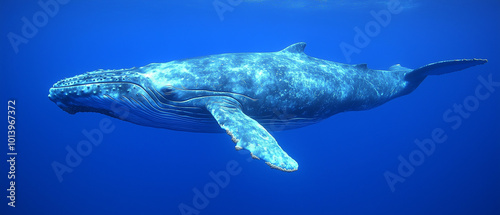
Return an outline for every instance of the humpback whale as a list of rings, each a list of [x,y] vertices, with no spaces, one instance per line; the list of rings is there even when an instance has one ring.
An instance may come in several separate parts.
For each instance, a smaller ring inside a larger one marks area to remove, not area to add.
[[[304,53],[305,43],[296,43],[280,51],[275,52],[222,54],[172,61],[165,63],[154,63],[138,68],[111,70],[98,70],[58,81],[50,88],[48,97],[63,110],[71,114],[79,112],[95,112],[104,114],[140,125],[175,130],[193,132],[226,132],[235,144],[236,150],[246,149],[251,152],[253,158],[262,160],[272,168],[290,172],[298,170],[298,163],[283,150],[269,131],[298,128],[316,123],[338,113],[371,109],[398,97],[409,94],[429,75],[439,75],[461,70],[488,62],[483,59],[466,59],[442,61],[426,65],[417,69],[410,69],[397,64],[386,70],[369,69],[366,64],[349,65],[311,57]],[[119,105],[129,110],[127,117],[123,118],[113,107]],[[282,117],[277,110],[286,110],[287,117]]]

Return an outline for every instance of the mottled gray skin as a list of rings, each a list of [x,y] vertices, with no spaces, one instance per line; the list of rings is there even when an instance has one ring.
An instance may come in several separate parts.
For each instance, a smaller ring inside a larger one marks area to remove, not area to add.
[[[305,126],[326,118],[343,111],[369,109],[384,103],[395,97],[399,96],[407,89],[408,83],[404,79],[405,72],[399,71],[370,70],[364,65],[350,65],[332,62],[308,56],[301,49],[267,53],[252,53],[224,54],[170,62],[165,64],[153,64],[142,68],[145,73],[152,73],[155,80],[175,86],[171,100],[186,100],[199,96],[215,95],[208,92],[183,91],[182,88],[193,90],[198,89],[220,92],[229,92],[222,95],[233,98],[239,102],[244,113],[261,123],[265,127],[271,130],[275,128],[288,129]],[[285,119],[284,124],[279,126],[270,126],[274,123],[280,123],[278,119]],[[295,48],[303,48],[304,44],[297,44]],[[207,132],[207,128],[200,128],[199,132]],[[281,117],[276,114],[286,114],[289,116]],[[199,106],[195,102],[191,106]]]
[[[84,84],[114,81],[114,77],[127,82],[136,83],[149,91],[161,92],[165,103],[179,108],[178,112],[188,111],[184,114],[203,120],[197,126],[179,127],[179,122],[155,118],[149,120],[158,121],[158,125],[144,124],[141,119],[138,124],[177,130],[200,132],[222,132],[210,113],[199,108],[212,96],[228,96],[239,102],[244,113],[260,122],[267,128],[271,130],[276,127],[287,129],[305,126],[344,111],[370,109],[400,95],[406,89],[407,83],[404,79],[405,72],[399,71],[370,70],[364,65],[350,65],[328,61],[308,56],[302,51],[305,44],[299,43],[289,48],[296,49],[267,53],[248,53],[224,54],[173,61],[166,63],[153,63],[143,67],[123,70],[105,70],[89,73],[70,79],[63,80],[55,84],[51,92],[72,91],[66,85]],[[93,97],[101,96],[107,87],[101,86]],[[115,86],[115,90],[109,89],[108,95],[121,88]],[[137,100],[145,100],[140,97],[136,98],[127,93],[120,93],[131,96]],[[70,111],[78,111],[78,107],[73,106]],[[278,126],[271,126],[272,123],[285,123]],[[130,88],[123,84],[122,88]],[[278,116],[285,113],[286,117]],[[107,84],[117,85],[112,82]],[[59,85],[64,87],[59,90]]]
[[[430,67],[424,67],[409,79],[407,74],[414,71],[397,65],[392,66],[389,70],[376,70],[368,69],[365,64],[350,65],[328,61],[308,56],[303,51],[306,43],[297,43],[279,52],[223,54],[173,61],[166,63],[153,63],[143,67],[119,70],[99,70],[59,81],[50,90],[49,98],[65,111],[72,113],[89,111],[102,113],[141,125],[192,132],[226,132],[232,136],[237,149],[245,148],[251,151],[254,157],[263,159],[272,167],[291,172],[298,168],[296,162],[283,152],[276,142],[259,123],[268,130],[292,129],[309,125],[343,111],[364,110],[378,106],[394,98],[407,94],[415,89],[426,76]],[[128,111],[125,117],[118,113],[124,106]],[[441,64],[432,64],[440,70]],[[474,61],[468,59],[467,67]],[[274,147],[277,151],[265,151]],[[256,135],[265,139],[255,139]]]

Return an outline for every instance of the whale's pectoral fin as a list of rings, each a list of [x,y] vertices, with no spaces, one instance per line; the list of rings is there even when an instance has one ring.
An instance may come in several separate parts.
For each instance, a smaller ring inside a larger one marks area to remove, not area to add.
[[[256,121],[243,113],[237,102],[229,98],[223,98],[219,99],[213,100],[207,104],[207,108],[217,121],[221,128],[226,130],[236,144],[236,150],[245,149],[251,152],[253,158],[264,160],[270,167],[284,171],[290,172],[298,170],[298,163],[285,152],[282,149],[274,138],[269,134],[267,130]]]

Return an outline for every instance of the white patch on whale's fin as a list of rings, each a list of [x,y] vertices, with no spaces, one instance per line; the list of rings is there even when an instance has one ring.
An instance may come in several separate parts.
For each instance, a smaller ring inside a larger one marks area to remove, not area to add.
[[[281,52],[296,53],[304,53],[304,50],[306,46],[306,43],[304,42],[301,42],[293,44],[282,50],[281,51]]]
[[[449,73],[462,70],[470,67],[483,64],[489,62],[485,59],[461,59],[459,60],[453,60],[443,61],[432,63],[414,70],[405,75],[405,79],[408,81],[419,80],[423,80],[426,76],[431,75],[440,75]]]
[[[263,160],[272,168],[288,172],[296,171],[298,168],[298,163],[285,152],[282,149],[274,138],[269,134],[267,130],[256,121],[243,113],[238,102],[231,98],[223,97],[211,100],[207,104],[207,108],[216,120],[222,129],[223,129],[232,137],[232,141],[236,143],[236,150],[245,149],[251,152],[253,158]]]

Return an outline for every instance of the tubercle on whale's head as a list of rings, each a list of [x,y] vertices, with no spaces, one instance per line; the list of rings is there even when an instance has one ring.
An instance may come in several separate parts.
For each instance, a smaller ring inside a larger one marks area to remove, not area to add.
[[[132,68],[133,69],[111,70],[99,70],[68,78],[59,81],[50,88],[48,98],[63,110],[71,114],[79,112],[96,112],[108,115],[114,117],[119,117],[121,112],[123,112],[123,106],[132,106],[142,101],[146,102],[152,99],[151,93],[146,90],[151,88],[151,82],[140,69]]]

